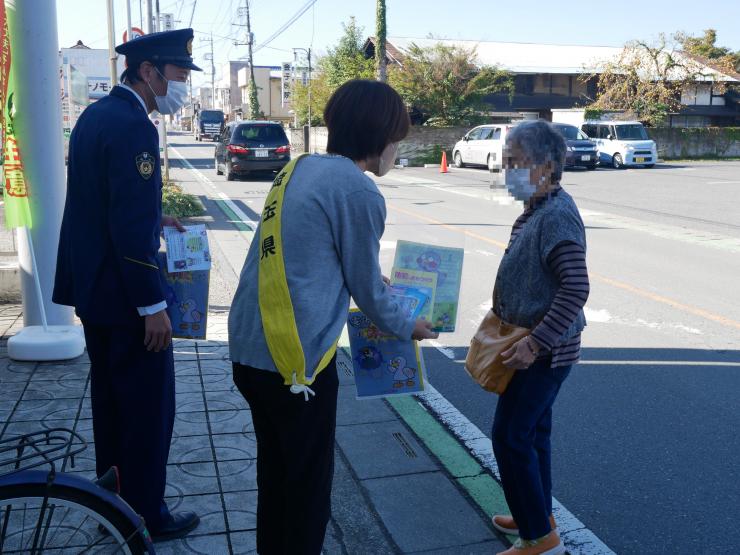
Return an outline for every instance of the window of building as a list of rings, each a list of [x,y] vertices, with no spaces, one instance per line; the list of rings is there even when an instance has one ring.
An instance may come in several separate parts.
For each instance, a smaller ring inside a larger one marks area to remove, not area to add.
[[[588,97],[588,87],[587,83],[582,81],[579,76],[575,75],[576,76],[572,76],[572,82],[571,97]]]
[[[533,93],[536,94],[550,94],[550,82],[551,78],[550,74],[539,74],[534,76]]]
[[[551,94],[561,96],[569,96],[570,92],[570,76],[566,75],[551,75]]]

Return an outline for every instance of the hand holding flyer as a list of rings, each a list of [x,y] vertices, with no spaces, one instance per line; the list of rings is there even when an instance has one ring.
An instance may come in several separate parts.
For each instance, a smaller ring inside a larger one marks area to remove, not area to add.
[[[167,253],[167,268],[169,273],[205,270],[211,269],[211,259],[205,225],[200,225],[185,226],[186,232],[180,232],[174,227],[163,227]]]

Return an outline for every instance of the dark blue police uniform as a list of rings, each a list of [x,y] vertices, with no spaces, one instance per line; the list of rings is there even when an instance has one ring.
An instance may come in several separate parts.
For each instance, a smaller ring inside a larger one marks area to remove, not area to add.
[[[100,476],[112,466],[119,468],[122,497],[144,517],[153,535],[172,518],[164,502],[167,463],[175,415],[175,384],[172,346],[159,352],[146,351],[144,320],[136,308],[153,306],[167,299],[167,288],[156,259],[160,246],[162,180],[161,176],[158,132],[135,93],[116,85],[109,94],[83,111],[70,137],[66,204],[61,228],[53,302],[74,307],[83,324],[91,366],[91,394],[97,471]],[[189,58],[192,29],[148,35],[117,49],[132,58],[186,65],[184,58]]]

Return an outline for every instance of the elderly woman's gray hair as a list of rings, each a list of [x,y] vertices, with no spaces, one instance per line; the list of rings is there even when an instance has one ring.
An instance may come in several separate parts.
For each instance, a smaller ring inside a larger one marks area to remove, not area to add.
[[[510,144],[516,144],[527,158],[538,164],[543,164],[549,161],[553,162],[555,166],[552,177],[553,184],[561,180],[566,153],[566,143],[563,137],[552,125],[545,121],[538,120],[518,123],[509,133],[506,140]]]

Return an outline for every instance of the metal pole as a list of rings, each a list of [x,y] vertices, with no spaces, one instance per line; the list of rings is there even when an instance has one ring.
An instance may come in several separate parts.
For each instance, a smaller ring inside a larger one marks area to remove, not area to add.
[[[62,133],[62,118],[59,94],[58,39],[55,0],[38,0],[34,2],[12,0],[6,2],[7,8],[16,10],[13,18],[9,17],[13,68],[16,86],[15,102],[16,106],[15,129],[24,164],[24,174],[30,191],[29,200],[33,223],[30,233],[35,249],[36,264],[43,301],[36,297],[29,240],[23,232],[18,234],[18,248],[23,296],[23,313],[26,326],[41,325],[39,302],[43,302],[49,325],[72,325],[74,317],[72,308],[53,304],[52,299],[59,235],[66,193],[66,185]]]
[[[167,116],[163,114],[162,117],[162,125],[164,145],[163,151],[164,167],[164,181],[169,182],[169,165],[168,148],[167,125]],[[159,0],[156,0],[156,31],[160,32],[161,29],[160,4]]]
[[[108,33],[110,69],[111,87],[117,83],[117,55],[115,51],[115,38],[114,13],[113,0],[107,0]]]
[[[147,18],[145,32],[150,35],[153,31],[153,17],[152,4],[152,0],[146,0]]]
[[[210,51],[211,59],[211,83],[212,87],[211,104],[212,104],[211,108],[214,109],[216,108],[215,89],[215,65],[213,47],[213,36],[212,31],[210,37],[210,41],[211,53]]]
[[[131,0],[126,0],[127,14],[127,40],[132,40],[132,31],[131,8]]]
[[[309,146],[309,150],[312,145],[310,140],[311,134],[311,73],[312,69],[311,64],[311,49],[309,46],[308,51],[308,128]]]

